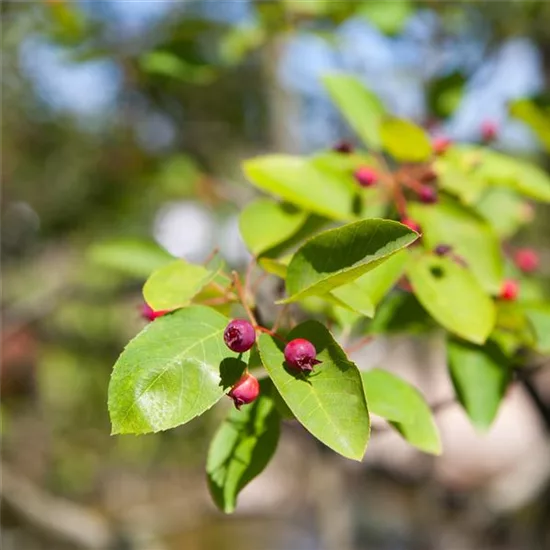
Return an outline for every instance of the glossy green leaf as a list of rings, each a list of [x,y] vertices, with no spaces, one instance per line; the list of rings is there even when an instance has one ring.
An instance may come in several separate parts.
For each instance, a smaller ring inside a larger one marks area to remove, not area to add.
[[[278,391],[299,422],[318,439],[330,448],[348,458],[361,461],[368,443],[370,428],[368,411],[359,370],[348,358],[324,325],[316,321],[307,321],[291,331],[286,339],[304,338],[312,342],[317,351],[317,357],[322,363],[316,366],[314,372],[305,377],[286,367],[281,344],[270,336],[263,333],[259,339],[259,348],[262,361]]]
[[[174,260],[172,256],[162,248],[152,241],[135,239],[114,239],[106,241],[99,242],[91,246],[87,252],[87,257],[91,262],[127,275],[141,279],[145,279],[156,269],[161,267]]]
[[[240,231],[243,239],[249,250],[253,255],[258,256],[288,239],[297,232],[306,221],[308,214],[289,204],[279,203],[267,198],[261,198],[247,205],[240,215],[239,222]]]
[[[380,149],[379,126],[385,110],[379,98],[365,87],[357,78],[343,74],[331,74],[323,78],[323,83],[332,99],[348,123],[369,148]]]
[[[293,256],[288,268],[286,286],[289,297],[285,302],[292,302],[307,296],[324,294],[337,287],[351,282],[378,265],[401,249],[412,243],[418,238],[417,234],[398,222],[378,219],[368,219],[348,224],[344,226],[322,232],[305,243]]]
[[[143,55],[140,60],[140,66],[144,72],[152,73],[174,78],[191,84],[202,85],[210,84],[217,77],[217,72],[212,66],[205,64],[195,64],[191,63],[169,51],[152,51]]]
[[[510,362],[495,343],[489,342],[482,347],[473,345],[465,342],[451,341],[448,345],[448,352],[449,370],[455,389],[458,398],[475,427],[481,430],[487,430],[494,420],[508,384],[511,373]]]
[[[395,118],[387,118],[381,123],[380,132],[383,148],[397,160],[402,161],[419,162],[427,160],[432,155],[432,149],[430,140],[424,130],[420,127],[407,120]]]
[[[477,153],[471,153],[466,155],[455,146],[451,146],[446,154],[436,159],[433,166],[438,177],[438,185],[447,192],[459,198],[462,203],[469,205],[477,201],[488,186],[487,181],[478,174],[475,169],[478,161],[478,157]]]
[[[423,255],[415,258],[408,265],[407,274],[416,296],[424,308],[446,329],[474,343],[481,344],[485,342],[495,323],[495,305],[469,270],[459,265],[449,258],[432,255]]]
[[[291,155],[273,154],[254,158],[243,163],[243,169],[248,179],[257,187],[305,210],[334,220],[349,220],[353,218],[353,208],[356,192],[346,181],[333,172],[320,169],[314,165],[310,159]]]
[[[332,290],[330,294],[335,297],[341,302],[343,306],[352,311],[368,317],[373,317],[375,309],[372,300],[367,292],[355,282],[353,282],[340,286]]]
[[[453,246],[453,252],[465,260],[469,268],[485,289],[490,293],[497,294],[500,290],[503,274],[503,262],[499,238],[489,224],[473,211],[450,201],[442,201],[435,205],[427,205],[419,203],[411,203],[409,207],[409,215],[420,224],[425,246],[431,250],[441,243]]]
[[[218,429],[210,445],[206,468],[209,488],[214,501],[219,508],[226,513],[232,513],[236,506],[237,496],[247,484],[264,470],[275,452],[280,435],[280,417],[271,394],[271,382],[266,379],[261,381],[260,396],[252,405],[243,406],[240,411],[233,408]]]
[[[550,152],[550,112],[546,112],[531,100],[526,99],[514,100],[510,105],[509,110],[511,115],[527,124],[537,136],[548,152]]]
[[[361,373],[369,411],[392,422],[407,441],[412,445],[427,453],[436,454],[441,454],[441,443],[438,430],[430,408],[418,390],[401,378],[387,371],[380,369],[374,369]]]
[[[520,227],[529,221],[528,206],[516,193],[505,188],[499,187],[491,187],[485,191],[475,207],[482,217],[488,221],[498,235],[502,238],[508,238],[517,232]]]
[[[209,283],[214,279],[216,273],[208,270],[202,266],[188,263],[183,260],[176,260],[154,271],[146,282],[143,288],[144,300],[155,310],[170,310],[189,305],[192,299],[196,295]]]
[[[550,305],[546,303],[541,303],[539,304],[524,304],[523,309],[535,334],[537,351],[544,353],[550,353]]]
[[[259,261],[260,266],[267,272],[283,279],[285,279],[287,274],[288,265],[290,258],[281,259],[261,258]]]
[[[223,361],[237,361],[236,356],[224,344],[223,333],[229,319],[210,308],[202,306],[192,306],[158,318],[151,323],[128,344],[115,364],[109,387],[108,401],[113,434],[135,433],[139,434],[169,429],[185,423],[212,407],[224,394],[220,372]]]

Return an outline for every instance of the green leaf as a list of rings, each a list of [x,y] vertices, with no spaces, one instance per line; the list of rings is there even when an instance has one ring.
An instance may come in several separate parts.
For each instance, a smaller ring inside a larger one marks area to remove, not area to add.
[[[395,253],[413,242],[418,238],[417,234],[398,222],[378,219],[368,219],[348,224],[344,226],[322,232],[306,242],[293,256],[288,268],[286,286],[289,297],[284,302],[292,302],[307,296],[324,294],[339,286],[349,283],[377,266]]]
[[[337,298],[347,309],[368,317],[373,317],[375,309],[371,299],[366,291],[355,282],[353,282],[340,286],[332,290],[330,294]]]
[[[387,293],[397,282],[403,274],[405,269],[406,264],[409,258],[409,254],[406,249],[396,253],[381,264],[367,273],[358,278],[355,283],[368,294],[372,303],[376,305],[382,300]]]
[[[228,322],[227,318],[210,308],[202,306],[192,306],[158,318],[150,324],[129,343],[116,362],[110,383],[108,400],[113,434],[139,434],[169,429],[185,423],[212,407],[224,394],[220,377],[221,363],[228,360],[237,361],[236,355],[228,350],[223,341],[223,332]]]
[[[323,170],[315,166],[311,160],[295,156],[278,154],[262,156],[244,162],[243,169],[248,179],[257,187],[305,210],[335,220],[349,220],[353,218],[353,207],[356,191],[341,177],[331,171]]]
[[[307,321],[291,331],[287,337],[289,341],[296,338],[304,338],[312,342],[317,351],[317,359],[323,362],[316,366],[314,372],[306,377],[298,375],[285,367],[284,354],[278,342],[268,335],[262,334],[259,339],[259,347],[262,361],[278,391],[299,422],[313,435],[326,445],[347,458],[362,460],[369,438],[370,427],[368,411],[359,370],[348,358],[324,325],[316,321]]]
[[[539,304],[526,304],[522,307],[534,331],[536,339],[536,349],[541,353],[550,353],[550,305],[546,303]]]
[[[192,299],[196,295],[209,283],[213,280],[216,274],[199,265],[190,264],[183,260],[177,260],[154,271],[143,287],[144,300],[155,310],[170,310],[189,305]]]
[[[390,2],[362,2],[358,8],[358,14],[364,17],[386,34],[393,35],[402,31],[405,24],[413,12],[413,6],[411,0],[393,0]]]
[[[424,130],[420,127],[407,120],[395,118],[387,118],[381,123],[380,132],[383,148],[398,161],[413,162],[420,162],[429,159],[432,153],[432,148],[430,140]]]
[[[279,203],[267,198],[263,198],[250,203],[241,213],[239,223],[241,234],[245,243],[252,254],[257,256],[283,242],[295,234],[306,221],[308,214],[289,204]]]
[[[224,513],[232,513],[235,509],[238,494],[247,484],[264,470],[275,452],[280,434],[280,418],[271,394],[271,382],[266,379],[261,381],[260,396],[253,404],[243,407],[240,411],[232,409],[217,431],[210,445],[206,468],[209,488],[215,503]]]
[[[152,241],[135,239],[113,239],[94,244],[87,250],[87,256],[90,261],[98,265],[138,278],[143,279],[147,277],[156,269],[174,260],[174,257]]]
[[[496,232],[502,238],[508,238],[517,232],[520,227],[524,225],[529,221],[529,217],[526,212],[527,204],[515,193],[505,188],[497,187],[493,187],[486,190],[475,207],[482,217],[486,219]]]
[[[407,270],[407,274],[415,294],[422,305],[443,327],[467,340],[479,344],[484,343],[494,326],[496,313],[494,303],[470,272],[449,258],[430,255],[423,255],[411,260]]]
[[[550,114],[539,107],[532,101],[527,99],[514,100],[510,105],[509,110],[511,115],[527,124],[535,133],[548,152],[550,152]]]
[[[488,429],[492,423],[496,415],[511,375],[510,362],[495,343],[490,341],[482,347],[476,346],[465,342],[451,341],[448,345],[448,352],[449,370],[455,389],[458,398],[476,429],[484,430]]]
[[[503,264],[500,243],[497,235],[487,222],[474,212],[464,207],[449,201],[442,201],[435,205],[427,205],[413,202],[409,206],[409,215],[420,224],[425,246],[429,249],[433,249],[440,244],[452,245],[454,253],[463,258],[467,263],[470,270],[486,290],[496,295],[500,290],[503,274]]]
[[[261,258],[259,261],[260,266],[267,272],[283,279],[285,279],[287,274],[289,257],[286,262],[282,259],[277,260],[269,258]]]
[[[430,408],[418,390],[399,377],[379,368],[362,372],[363,384],[370,412],[391,421],[409,443],[423,451],[436,455],[441,453],[441,443],[438,430]]]
[[[380,149],[379,125],[385,112],[383,105],[377,96],[366,88],[357,78],[343,74],[333,74],[323,77],[323,83],[332,99],[339,109],[350,126],[355,131],[368,147],[375,149]]]
[[[446,74],[433,80],[428,83],[427,92],[427,100],[431,111],[439,118],[445,118],[451,115],[459,105],[462,98],[466,82],[465,75],[455,70],[454,72]]]
[[[218,74],[212,66],[205,64],[194,64],[189,62],[169,51],[152,51],[143,55],[140,60],[140,65],[143,71],[150,73],[157,74],[178,79],[188,83],[199,85],[204,85],[212,83]]]
[[[461,202],[468,205],[476,202],[480,197],[489,184],[475,171],[478,160],[478,153],[465,154],[458,147],[453,145],[448,150],[445,155],[437,158],[434,163],[434,168],[438,177],[438,183],[440,187],[449,193],[459,198]]]

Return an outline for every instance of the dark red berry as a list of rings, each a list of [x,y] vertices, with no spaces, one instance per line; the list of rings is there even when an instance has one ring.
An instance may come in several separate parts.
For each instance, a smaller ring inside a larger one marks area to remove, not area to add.
[[[424,203],[428,204],[432,204],[438,202],[438,197],[437,192],[434,188],[427,186],[422,186],[418,193],[419,200]]]
[[[510,279],[508,279],[503,282],[500,293],[499,297],[503,300],[509,301],[513,301],[517,299],[519,293],[520,287],[518,281]]]
[[[315,348],[312,343],[305,339],[298,338],[291,341],[286,345],[284,352],[285,359],[289,366],[303,372],[311,372],[316,364],[321,363],[316,358],[317,353]]]
[[[425,182],[431,182],[437,179],[438,175],[434,168],[430,167],[429,166],[423,174],[422,174],[420,179]]]
[[[498,132],[498,127],[496,123],[490,120],[485,120],[482,124],[480,130],[483,141],[488,142],[494,141],[496,139]]]
[[[159,317],[160,317],[170,312],[170,310],[158,310],[156,311],[151,308],[148,304],[144,302],[141,309],[141,316],[148,321],[152,321]]]
[[[447,255],[451,252],[452,248],[450,245],[440,244],[435,247],[434,252],[436,255],[441,256],[445,256]]]
[[[260,392],[259,382],[254,376],[246,372],[236,383],[229,392],[228,395],[233,401],[238,410],[242,405],[251,403],[256,400]]]
[[[235,352],[242,353],[247,351],[254,345],[256,337],[255,331],[252,325],[248,321],[240,319],[235,319],[228,324],[224,332],[224,340],[229,349]]]
[[[361,166],[354,172],[354,176],[357,182],[363,187],[369,187],[375,184],[378,178],[378,174],[375,170],[371,168],[366,166]]]
[[[452,142],[449,138],[442,136],[433,139],[432,144],[433,151],[437,155],[441,155],[445,153],[450,146]]]
[[[539,266],[540,262],[540,258],[536,251],[532,249],[527,248],[523,248],[516,251],[514,255],[514,261],[517,267],[521,270],[526,273],[531,273],[537,270]]]
[[[343,140],[342,141],[336,144],[333,148],[334,151],[337,152],[344,154],[349,154],[353,152],[353,146],[350,142]]]
[[[401,221],[402,224],[417,232],[418,233],[420,233],[421,229],[419,224],[415,221],[409,218],[403,218]]]

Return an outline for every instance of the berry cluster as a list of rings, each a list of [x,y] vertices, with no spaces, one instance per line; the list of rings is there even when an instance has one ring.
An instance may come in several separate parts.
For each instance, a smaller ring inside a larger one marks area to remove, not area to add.
[[[287,367],[303,373],[308,373],[312,371],[314,366],[320,363],[316,358],[317,352],[312,343],[307,340],[298,338],[287,343],[284,350],[284,355]],[[224,342],[230,350],[239,353],[244,353],[252,348],[256,340],[256,331],[250,322],[242,319],[234,319],[227,326],[224,332]],[[245,372],[241,378],[234,384],[228,394],[233,401],[237,409],[256,400],[260,392],[259,382],[252,374]]]

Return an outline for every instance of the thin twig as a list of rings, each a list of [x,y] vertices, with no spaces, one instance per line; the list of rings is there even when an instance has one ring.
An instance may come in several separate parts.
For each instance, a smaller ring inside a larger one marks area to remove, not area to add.
[[[374,338],[374,336],[372,335],[367,335],[358,340],[345,349],[346,354],[350,354],[355,352],[361,349],[367,344],[371,342]]]
[[[275,333],[277,331],[284,316],[288,310],[289,306],[288,304],[285,304],[279,311],[274,323],[272,329]]]
[[[253,326],[257,326],[258,324],[257,320],[247,302],[247,297],[244,292],[238,273],[234,270],[232,273],[235,288],[242,305],[246,312]]]
[[[217,247],[215,247],[203,262],[203,265],[207,265],[208,263],[212,261],[219,252],[219,248]]]
[[[245,273],[244,292],[247,297],[250,295],[251,279],[252,272],[256,263],[256,259],[254,256],[249,263],[248,265]]]

